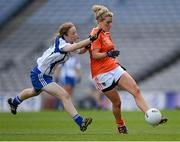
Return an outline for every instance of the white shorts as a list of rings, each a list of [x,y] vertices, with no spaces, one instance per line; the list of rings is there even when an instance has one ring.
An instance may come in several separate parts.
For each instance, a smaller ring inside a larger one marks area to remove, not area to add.
[[[105,92],[113,89],[117,84],[120,78],[125,71],[122,67],[119,66],[114,69],[106,73],[100,74],[93,78],[94,83],[95,81],[96,87],[97,89],[103,92]]]

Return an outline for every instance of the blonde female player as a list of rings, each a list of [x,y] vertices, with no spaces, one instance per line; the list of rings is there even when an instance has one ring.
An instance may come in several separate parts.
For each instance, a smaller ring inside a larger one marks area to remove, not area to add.
[[[92,8],[93,11],[97,22],[97,27],[93,28],[91,32],[91,34],[95,33],[101,29],[102,29],[101,33],[99,34],[98,38],[95,42],[91,43],[91,48],[89,48],[90,57],[91,63],[91,71],[92,77],[98,89],[104,93],[110,100],[112,103],[112,109],[116,122],[119,133],[126,134],[128,133],[128,131],[124,121],[121,115],[121,102],[117,91],[115,88],[115,86],[121,87],[133,95],[134,98],[137,105],[144,113],[149,109],[147,104],[142,96],[139,88],[135,81],[130,75],[130,74],[123,69],[120,65],[116,58],[119,54],[119,51],[116,49],[114,44],[111,38],[110,31],[112,24],[112,20],[113,14],[109,9],[104,6],[100,5],[94,5]],[[165,123],[168,119],[163,117],[160,123]]]
[[[61,64],[67,61],[71,54],[71,52],[84,47],[96,40],[98,36],[98,33],[95,34],[86,39],[81,41],[77,43],[74,43],[79,37],[77,33],[76,28],[74,24],[69,22],[70,23],[65,23],[60,26],[59,30],[59,34],[56,38],[54,44],[48,49],[47,49],[41,57],[37,59],[37,66],[34,67],[31,72],[31,79],[33,87],[22,90],[19,95],[18,95],[13,98],[9,98],[8,101],[12,114],[16,114],[18,105],[22,103],[22,101],[26,100],[27,99],[38,95],[43,91],[51,95],[55,95],[58,99],[62,101],[65,109],[73,119],[78,126],[79,126],[81,131],[85,131],[87,129],[88,125],[92,123],[92,118],[87,118],[83,119],[82,116],[80,116],[72,103],[70,95],[60,86],[54,82],[52,80],[52,76],[54,72],[55,67],[59,64]]]

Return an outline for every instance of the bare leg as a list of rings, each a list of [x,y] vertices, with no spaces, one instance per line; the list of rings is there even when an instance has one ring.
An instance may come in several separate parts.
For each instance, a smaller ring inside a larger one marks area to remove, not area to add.
[[[66,85],[62,87],[68,92],[68,94],[72,96],[73,92],[73,87],[70,85]]]
[[[38,93],[37,94],[33,88],[26,88],[28,89],[23,89],[25,90],[21,91],[19,95],[14,97],[14,99],[12,98],[10,98],[7,100],[9,105],[10,105],[10,107],[11,113],[15,115],[17,112],[17,108],[20,103],[23,103],[21,102],[29,98],[33,97],[37,95],[39,95],[40,92]]]
[[[148,106],[141,94],[140,90],[134,79],[126,72],[125,72],[121,77],[118,83],[118,86],[121,87],[126,90],[133,95],[134,98],[138,107],[145,113],[148,109]]]
[[[110,100],[112,103],[112,109],[114,116],[116,120],[121,120],[122,119],[121,116],[121,103],[120,98],[116,90],[114,89],[111,90],[104,93]]]
[[[19,96],[19,97],[22,101],[35,96],[39,95],[40,92],[38,93],[35,92],[34,88],[26,88],[28,89],[24,89],[23,92],[22,90],[18,96]]]
[[[114,116],[116,120],[117,127],[120,134],[126,134],[128,133],[127,126],[126,128],[123,118],[122,120],[121,111],[121,103],[120,98],[117,91],[114,89],[111,90],[104,93],[111,101],[112,103],[112,108]]]
[[[59,99],[62,100],[65,110],[72,116],[70,117],[74,117],[77,113],[78,115],[77,111],[72,103],[70,95],[60,86],[54,82],[52,83],[51,83],[44,87],[43,88],[42,90],[46,92],[51,95],[55,96]]]
[[[85,118],[83,121],[83,119],[78,113],[73,104],[71,100],[71,96],[67,93],[67,91],[60,86],[54,82],[51,83],[46,86],[42,88],[42,90],[50,94],[51,95],[55,96],[62,101],[65,109],[68,113],[73,119],[76,123],[77,124],[80,126],[80,130],[84,132],[87,128],[89,124],[90,125],[92,121],[92,118]]]

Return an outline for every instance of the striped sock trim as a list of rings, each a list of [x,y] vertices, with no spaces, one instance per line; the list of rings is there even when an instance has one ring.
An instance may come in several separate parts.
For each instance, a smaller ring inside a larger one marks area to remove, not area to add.
[[[77,114],[73,117],[73,120],[75,120],[81,115]]]
[[[16,106],[17,106],[21,103],[22,103],[23,100],[22,100],[17,96],[16,95],[12,101],[12,103]]]
[[[76,114],[73,118],[73,119],[77,125],[81,126],[83,122],[83,118],[78,114]]]
[[[17,99],[18,103],[21,103],[23,101],[18,97],[20,96],[16,96],[16,101]]]

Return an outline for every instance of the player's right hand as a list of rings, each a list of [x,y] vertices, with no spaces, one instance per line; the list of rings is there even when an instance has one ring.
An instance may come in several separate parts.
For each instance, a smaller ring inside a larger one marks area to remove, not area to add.
[[[93,35],[90,35],[89,37],[91,42],[95,41],[98,37],[102,30],[103,29],[99,29],[97,33]]]
[[[107,52],[107,56],[110,57],[115,58],[119,56],[120,52],[121,51],[116,50],[112,50]]]

